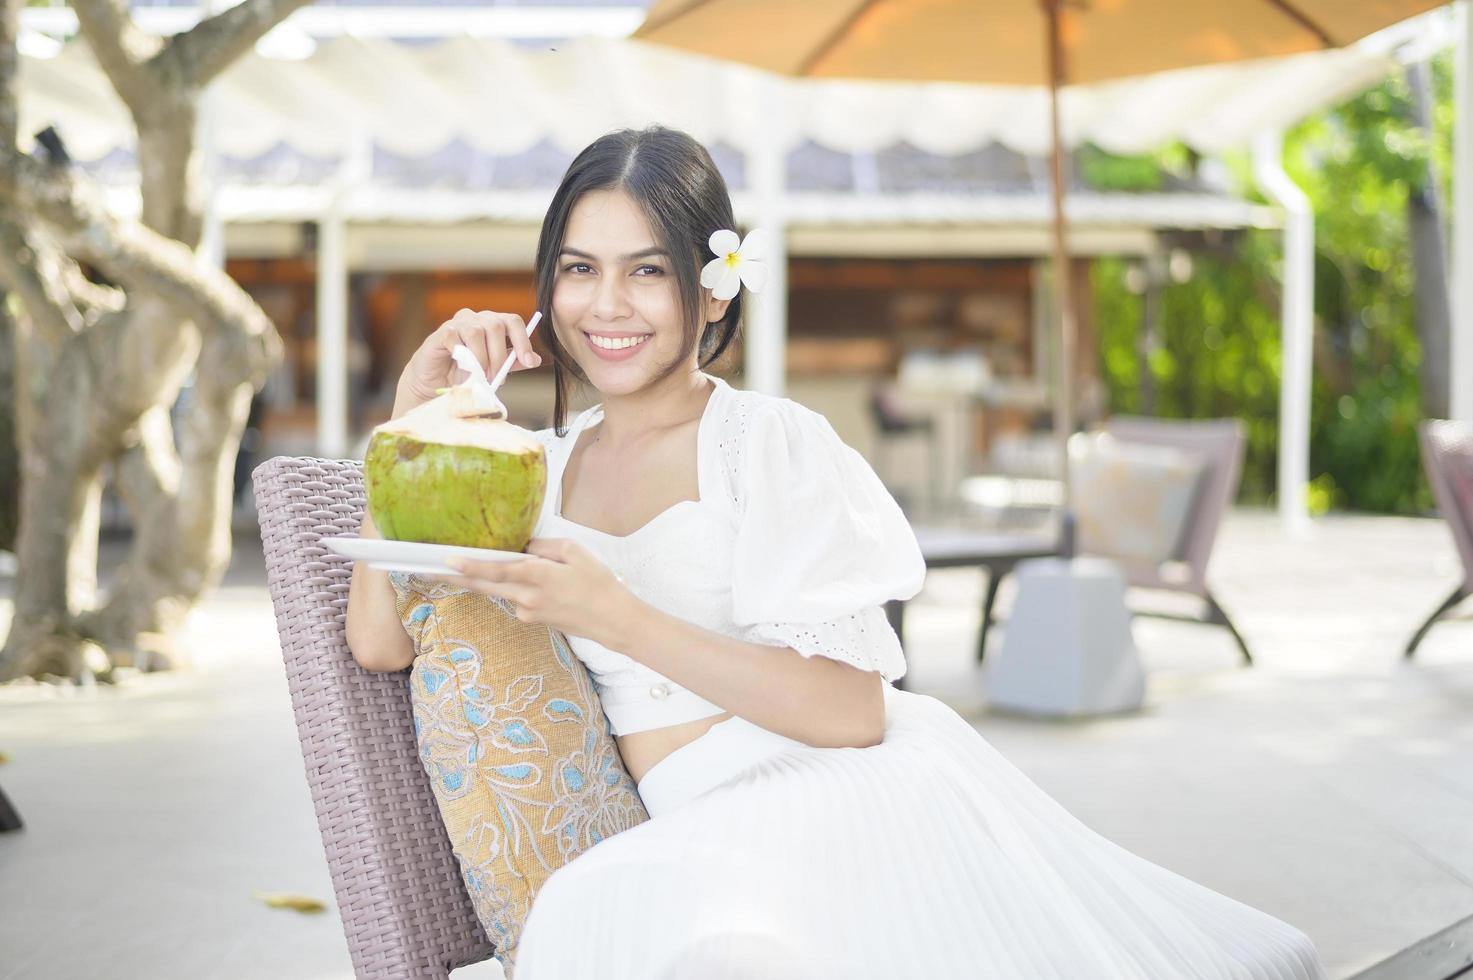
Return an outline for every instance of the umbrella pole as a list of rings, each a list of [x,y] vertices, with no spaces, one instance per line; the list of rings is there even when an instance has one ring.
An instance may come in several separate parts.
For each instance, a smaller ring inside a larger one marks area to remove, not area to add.
[[[1048,61],[1050,94],[1053,227],[1053,294],[1059,331],[1056,353],[1054,428],[1059,459],[1062,494],[1059,529],[1059,558],[1026,559],[1017,566],[1018,591],[1000,654],[988,670],[988,701],[994,706],[1034,714],[1075,717],[1134,710],[1142,705],[1145,687],[1144,674],[1132,639],[1124,573],[1113,563],[1083,564],[1072,560],[1076,548],[1066,445],[1073,426],[1072,392],[1074,327],[1064,215],[1063,145],[1060,134],[1059,90],[1065,78],[1059,19],[1063,0],[1041,0],[1048,20]],[[1093,678],[1089,684],[1061,685],[1055,681],[1064,676]]]
[[[1067,445],[1074,426],[1072,391],[1075,327],[1064,211],[1064,171],[1059,106],[1059,90],[1065,79],[1065,59],[1060,32],[1060,10],[1064,0],[1043,0],[1047,21],[1049,91],[1050,95],[1053,253],[1053,288],[1057,334],[1054,387],[1054,429],[1062,492],[1060,550],[1066,558],[1074,553],[1074,533]]]

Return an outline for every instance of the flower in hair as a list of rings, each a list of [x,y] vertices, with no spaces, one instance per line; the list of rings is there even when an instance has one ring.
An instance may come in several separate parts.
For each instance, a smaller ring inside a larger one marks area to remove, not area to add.
[[[736,295],[740,286],[744,285],[752,292],[759,292],[767,280],[768,270],[764,261],[768,245],[766,232],[761,229],[754,229],[741,241],[733,230],[721,229],[712,234],[708,243],[711,250],[717,256],[704,266],[700,278],[701,286],[712,289],[713,298],[727,301]]]

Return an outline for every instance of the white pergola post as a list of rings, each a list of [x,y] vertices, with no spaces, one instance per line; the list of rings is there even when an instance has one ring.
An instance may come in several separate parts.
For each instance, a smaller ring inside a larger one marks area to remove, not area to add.
[[[344,458],[348,450],[347,333],[348,268],[346,258],[346,224],[339,195],[334,195],[332,202],[318,221],[316,281],[317,358],[316,365],[317,450],[324,458]]]
[[[1308,500],[1310,403],[1311,399],[1314,286],[1314,216],[1308,197],[1292,180],[1282,166],[1282,134],[1275,132],[1261,135],[1254,144],[1254,168],[1256,180],[1268,196],[1283,209],[1285,215],[1282,306],[1281,387],[1278,454],[1278,509],[1282,530],[1289,536],[1301,536],[1309,530]]]
[[[345,458],[350,448],[348,374],[348,303],[349,263],[347,251],[348,198],[355,188],[366,182],[371,173],[372,139],[365,132],[352,142],[332,183],[328,201],[318,221],[316,288],[317,351],[316,378],[317,438],[318,452],[327,458]]]
[[[1465,0],[1458,4],[1455,85],[1455,159],[1453,171],[1452,296],[1452,318],[1450,344],[1450,401],[1452,418],[1467,423],[1473,423],[1473,5]]]
[[[746,329],[744,387],[780,397],[785,393],[786,369],[788,266],[786,195],[786,129],[782,122],[781,80],[768,80],[767,105],[773,114],[771,136],[748,151],[748,182],[754,198],[753,227],[764,229],[769,234],[770,250],[765,259],[770,276],[760,293],[744,295],[744,302],[750,302]]]

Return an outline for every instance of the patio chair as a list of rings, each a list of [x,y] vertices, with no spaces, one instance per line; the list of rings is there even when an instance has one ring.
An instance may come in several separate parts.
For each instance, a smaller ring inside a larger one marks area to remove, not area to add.
[[[899,395],[894,385],[888,382],[877,382],[871,388],[869,398],[869,413],[876,427],[875,445],[876,469],[888,485],[893,478],[889,460],[889,448],[896,439],[922,434],[926,441],[928,464],[927,506],[935,507],[940,499],[940,478],[939,471],[940,449],[936,420],[929,415],[908,413],[900,404]]]
[[[1412,657],[1428,631],[1473,592],[1473,426],[1453,421],[1428,420],[1419,424],[1419,435],[1425,471],[1439,511],[1450,528],[1461,561],[1462,579],[1447,597],[1415,631],[1405,650],[1405,657]]]
[[[1203,613],[1195,617],[1148,610],[1134,610],[1137,615],[1222,626],[1230,633],[1247,665],[1253,663],[1247,644],[1206,583],[1207,566],[1223,516],[1237,494],[1245,447],[1245,432],[1240,419],[1189,420],[1168,420],[1118,415],[1106,421],[1104,430],[1119,441],[1163,446],[1201,454],[1205,466],[1186,520],[1185,530],[1173,560],[1154,568],[1126,567],[1127,579],[1132,587],[1193,594],[1203,601]]]
[[[416,748],[407,671],[370,673],[353,661],[345,641],[345,616],[352,563],[324,549],[322,538],[356,533],[365,503],[361,473],[357,461],[278,456],[259,465],[252,473],[267,572],[308,781],[357,978],[448,978],[450,970],[490,958],[494,949],[474,913]]]
[[[19,813],[5,795],[0,789],[0,832],[9,832],[21,830],[24,825]]]

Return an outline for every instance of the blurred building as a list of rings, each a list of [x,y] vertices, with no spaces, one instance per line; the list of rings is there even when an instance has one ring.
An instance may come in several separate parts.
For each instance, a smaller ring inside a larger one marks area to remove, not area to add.
[[[908,119],[909,107],[850,106],[852,129],[875,119],[869,149],[844,148],[829,113],[796,107],[789,151],[756,160],[764,118],[741,104],[746,76],[711,83],[682,103],[673,85],[707,85],[678,62],[645,68],[620,40],[642,19],[643,3],[389,5],[320,0],[267,37],[215,87],[201,138],[214,179],[210,247],[278,325],[287,357],[261,396],[255,453],[356,453],[370,428],[388,416],[399,371],[425,335],[462,307],[532,314],[532,259],[542,213],[569,161],[588,135],[642,119],[690,128],[709,146],[733,193],[740,223],[764,223],[779,196],[787,258],[787,291],[780,328],[756,331],[781,343],[778,360],[766,349],[754,369],[746,344],[712,368],[741,384],[772,388],[775,362],[783,392],[827,414],[845,439],[872,458],[895,412],[931,417],[945,488],[980,469],[1005,435],[1027,433],[1046,421],[1051,373],[1046,283],[1049,230],[1048,160],[1034,151],[1038,103],[1005,92],[981,110]],[[1234,195],[1209,164],[1151,193],[1125,193],[1091,185],[1088,140],[1073,156],[1069,201],[1082,420],[1100,415],[1089,264],[1098,255],[1136,256],[1155,270],[1247,228],[1277,226],[1277,212]],[[126,125],[83,45],[68,43],[47,54],[33,32],[21,125],[54,120],[86,169],[115,190],[116,207],[136,210],[137,169]],[[1197,145],[1236,138],[1256,124],[1251,112],[1291,98],[1273,77],[1224,86],[1219,75],[1196,83],[1121,90],[1116,104],[1095,97],[1084,130],[1118,147],[1136,136],[1155,145],[1176,135]],[[1335,52],[1296,62],[1295,111],[1305,111],[1380,77],[1381,62]],[[505,395],[517,421],[532,428],[550,424],[551,368],[512,374]],[[194,4],[134,3],[134,16],[154,31],[181,30],[199,16]],[[65,39],[69,10],[26,10],[31,29]],[[930,144],[946,143],[951,122],[967,130],[958,153],[930,152],[903,135],[919,131]],[[898,484],[926,480],[927,464],[918,454],[885,476]],[[712,117],[732,114],[731,139]]]

